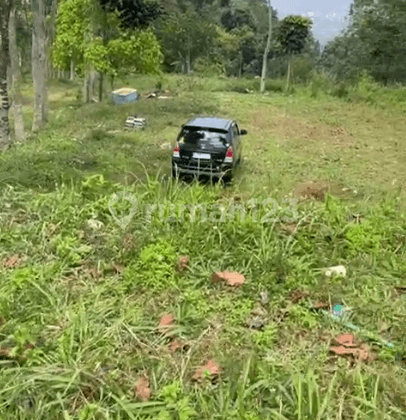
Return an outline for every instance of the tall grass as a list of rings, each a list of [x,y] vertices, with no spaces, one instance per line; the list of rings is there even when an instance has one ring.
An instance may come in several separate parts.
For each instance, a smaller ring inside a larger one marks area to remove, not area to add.
[[[292,214],[286,205],[261,204],[266,197],[284,198],[305,164],[314,166],[316,161],[288,142],[289,154],[285,155],[273,144],[281,139],[267,133],[275,126],[258,117],[258,110],[283,118],[283,105],[308,113],[311,102],[320,99],[321,106],[346,106],[335,99],[321,101],[323,89],[312,99],[310,86],[300,86],[290,99],[277,92],[278,81],[268,81],[274,97],[259,99],[259,95],[239,95],[236,89],[257,88],[257,81],[166,77],[161,86],[172,86],[177,96],[169,102],[146,101],[118,108],[105,103],[61,110],[59,102],[48,126],[30,143],[16,146],[0,157],[0,278],[0,417],[6,419],[280,419],[387,419],[404,420],[406,407],[404,352],[406,309],[404,297],[394,293],[395,288],[405,284],[406,225],[399,190],[382,198],[368,199],[369,186],[365,186],[366,199],[344,200],[328,195],[324,201],[303,201],[296,205],[297,216],[293,223],[282,220]],[[176,137],[180,123],[195,113],[235,113],[254,132],[246,144],[245,154],[258,160],[244,162],[240,170],[249,178],[249,189],[242,189],[238,176],[233,185],[182,183],[165,177],[171,152],[158,146]],[[315,301],[345,304],[349,321],[368,334],[359,336],[372,347],[377,361],[353,366],[346,358],[330,358],[329,350],[333,337],[348,330],[312,308]],[[192,382],[195,368],[214,358],[222,368],[219,381]],[[243,272],[246,281],[236,290],[210,281],[213,270]],[[169,312],[177,318],[172,333],[185,346],[173,354],[168,347],[172,339],[158,328],[160,317]],[[148,115],[149,128],[145,132],[125,133],[122,129],[127,114]],[[133,217],[123,229],[114,216],[128,214],[133,204],[120,199],[110,208],[112,195],[124,191],[138,200]],[[151,396],[149,401],[140,401],[134,388],[142,375],[149,377]],[[322,268],[340,264],[347,266],[347,277],[325,278]],[[379,93],[366,77],[357,89],[374,99]],[[182,274],[175,269],[180,255],[189,255],[189,268]],[[301,301],[293,302],[289,293],[298,289],[309,294]],[[249,329],[252,318],[260,316],[264,328]],[[383,347],[373,336],[389,339],[394,347]],[[233,219],[229,212],[232,202],[240,204]],[[139,80],[147,88],[158,80]],[[267,292],[268,302],[260,304],[260,294]],[[272,189],[258,175],[267,175]],[[208,210],[206,221],[201,216],[201,208]],[[200,206],[193,218],[193,206]],[[364,106],[375,107],[371,100]],[[218,92],[206,92],[210,86]]]

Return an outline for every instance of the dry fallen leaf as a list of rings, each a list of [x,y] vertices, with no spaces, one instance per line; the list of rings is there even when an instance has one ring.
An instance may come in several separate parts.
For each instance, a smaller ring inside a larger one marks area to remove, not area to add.
[[[188,256],[180,256],[178,262],[178,271],[181,272],[185,271],[187,268],[190,260]]]
[[[207,364],[198,368],[195,373],[192,379],[196,381],[200,381],[204,378],[205,372],[208,372],[211,377],[212,380],[217,378],[220,374],[221,370],[220,366],[212,359],[210,360],[209,360]]]
[[[350,333],[345,333],[347,334],[343,334],[337,337],[336,338],[335,340],[337,343],[346,347],[354,347],[358,346],[355,343],[355,337]]]
[[[175,353],[178,350],[182,348],[182,345],[180,341],[176,339],[169,343],[168,348],[171,353]]]
[[[172,314],[166,314],[162,316],[160,320],[159,327],[165,327],[165,328],[169,327],[173,324],[174,320],[174,318]]]
[[[135,391],[135,396],[142,400],[143,401],[147,401],[149,400],[151,395],[151,391],[149,387],[149,381],[148,377],[144,375],[139,378],[136,384]]]
[[[299,302],[308,296],[310,294],[306,291],[298,290],[292,290],[289,295],[292,302],[293,303],[297,303]]]
[[[318,302],[317,302],[313,304],[313,308],[318,310],[319,309],[326,309],[330,307],[330,304],[328,302],[324,302],[320,301]]]
[[[3,262],[4,267],[9,268],[13,268],[19,265],[20,259],[18,255],[14,255],[12,256]]]
[[[340,347],[332,347],[330,348],[330,352],[340,356],[352,356],[356,359],[363,361],[370,361],[374,360],[374,356],[370,354],[368,349],[365,345],[360,348],[349,348],[342,346],[338,346]]]
[[[226,272],[221,272],[213,273],[212,276],[212,282],[216,283],[217,282],[224,281],[230,286],[241,286],[244,282],[245,280],[244,275],[241,274],[236,272],[232,272],[224,271]]]
[[[329,351],[339,356],[351,356],[358,360],[363,361],[371,361],[375,359],[375,358],[370,352],[368,348],[365,344],[358,345],[356,342],[357,341],[354,335],[350,333],[346,333],[339,336],[334,340],[341,346],[332,346]]]

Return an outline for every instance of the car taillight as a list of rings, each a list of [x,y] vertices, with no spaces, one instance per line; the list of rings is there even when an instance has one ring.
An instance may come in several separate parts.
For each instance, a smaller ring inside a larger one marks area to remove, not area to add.
[[[224,161],[226,163],[232,163],[233,159],[233,151],[232,147],[227,148],[226,157]]]
[[[180,156],[179,150],[179,146],[177,143],[173,151],[173,157],[175,157],[179,158]]]

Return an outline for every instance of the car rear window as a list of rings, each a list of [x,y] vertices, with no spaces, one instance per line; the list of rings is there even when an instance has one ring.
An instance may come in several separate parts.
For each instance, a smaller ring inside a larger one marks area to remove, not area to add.
[[[227,143],[226,132],[222,131],[206,129],[185,127],[182,131],[180,135],[178,140],[180,144],[199,145],[206,144],[204,145],[216,146],[218,147],[222,145],[226,147]]]

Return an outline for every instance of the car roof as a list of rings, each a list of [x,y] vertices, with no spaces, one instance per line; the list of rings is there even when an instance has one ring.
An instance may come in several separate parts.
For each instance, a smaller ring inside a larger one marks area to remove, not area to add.
[[[229,127],[233,122],[233,120],[221,118],[213,117],[195,117],[187,122],[184,126],[191,127],[208,128],[215,129],[224,130],[228,131]]]

